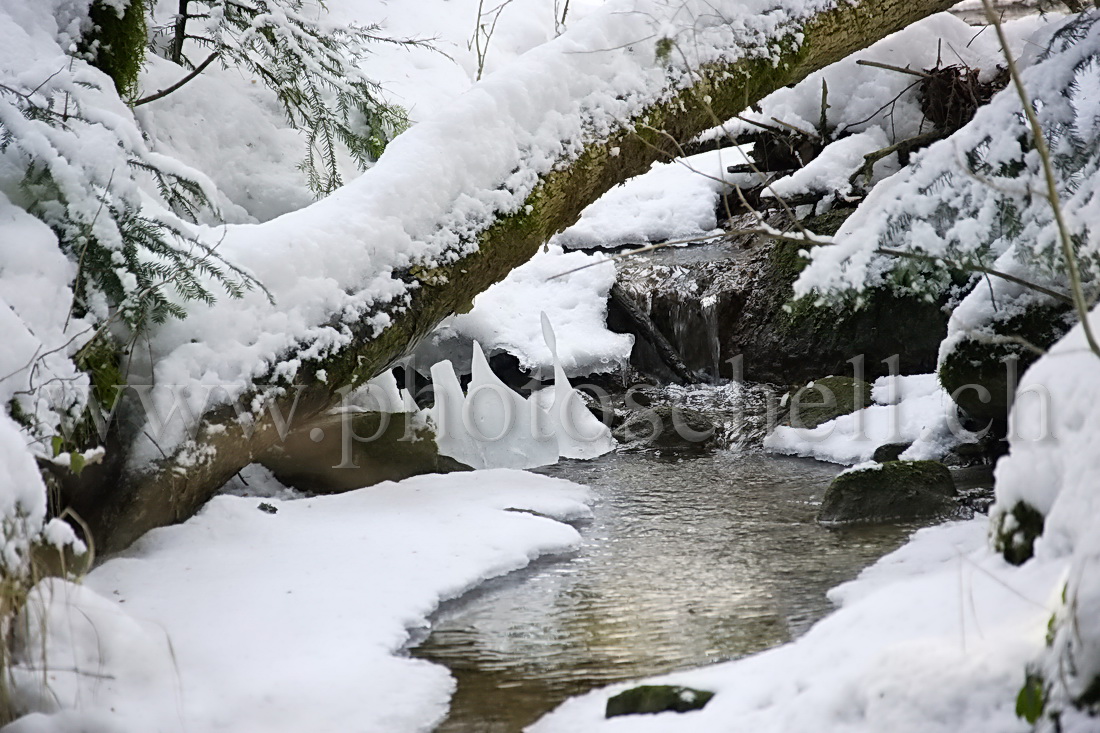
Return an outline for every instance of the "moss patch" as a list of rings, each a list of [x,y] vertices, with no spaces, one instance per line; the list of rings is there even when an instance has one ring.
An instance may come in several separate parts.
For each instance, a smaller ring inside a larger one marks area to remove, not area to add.
[[[796,391],[790,399],[790,424],[795,427],[813,428],[823,423],[871,405],[871,385],[865,381],[843,376],[829,376],[814,381]]]
[[[808,248],[804,243],[776,241],[769,244],[764,281],[770,304],[761,316],[769,320],[769,329],[786,357],[785,368],[795,375],[800,364],[811,363],[836,371],[841,364],[863,354],[867,378],[889,373],[883,360],[898,355],[901,373],[922,373],[934,369],[939,345],[946,334],[947,317],[938,302],[928,302],[921,298],[896,294],[888,287],[870,289],[841,303],[833,302],[818,304],[813,296],[793,300],[793,284],[809,262],[799,252]],[[825,214],[804,220],[800,224],[808,230],[826,236],[834,234],[855,209],[835,209]]]
[[[1027,503],[1021,501],[1016,503],[1010,511],[999,516],[994,531],[994,548],[1003,555],[1006,561],[1014,565],[1021,565],[1033,556],[1035,540],[1043,533],[1045,518],[1039,511]]]
[[[879,446],[873,453],[872,460],[879,463],[885,463],[899,460],[901,454],[910,447],[913,443],[890,443]]]
[[[67,449],[83,450],[102,444],[100,433],[92,414],[92,410],[97,410],[105,418],[111,415],[123,393],[126,382],[121,370],[121,349],[107,336],[101,335],[82,349],[75,359],[78,368],[88,374],[91,382],[91,390],[90,401],[94,401],[75,424],[65,445]]]
[[[608,699],[605,714],[606,718],[634,714],[649,714],[672,711],[677,712],[685,712],[704,708],[714,696],[713,692],[672,685],[644,685],[627,690]]]

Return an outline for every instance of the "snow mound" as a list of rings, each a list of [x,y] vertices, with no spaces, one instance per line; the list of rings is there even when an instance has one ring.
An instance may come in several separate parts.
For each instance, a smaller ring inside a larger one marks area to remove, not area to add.
[[[1043,532],[1034,545],[1034,560],[1027,564],[1058,568],[1068,563],[1068,571],[1058,577],[1061,596],[1056,615],[1051,621],[1049,645],[1036,655],[1032,669],[1042,678],[1050,714],[1062,712],[1064,731],[1095,730],[1097,719],[1085,717],[1074,708],[1073,701],[1086,696],[1086,691],[1100,679],[1100,532],[1096,531],[1100,515],[1100,495],[1096,490],[1096,478],[1100,469],[1100,417],[1095,408],[1100,396],[1100,358],[1089,349],[1080,323],[1027,370],[1018,387],[1010,421],[1010,452],[996,467],[996,501],[990,512],[1000,531],[1007,531],[1013,509],[1021,502],[1044,515]],[[1100,327],[1100,311],[1094,309],[1089,318],[1094,334]]]
[[[102,730],[128,733],[232,730],[238,733],[299,733],[306,730],[425,731],[443,719],[455,682],[444,668],[399,654],[415,628],[422,628],[440,600],[455,597],[485,579],[521,568],[540,555],[565,551],[580,540],[576,530],[563,522],[589,517],[587,490],[567,481],[513,471],[501,470],[420,477],[333,496],[294,500],[264,499],[268,511],[260,511],[256,497],[219,496],[187,523],[150,532],[123,556],[110,560],[90,574],[81,587],[53,579],[40,585],[29,606],[32,617],[23,627],[28,658],[16,669],[17,699],[42,711],[6,728],[14,733]],[[46,690],[40,670],[44,660],[49,671]]]
[[[812,429],[778,426],[765,438],[764,447],[773,452],[814,458],[819,460],[851,465],[869,461],[879,446],[892,443],[913,443],[900,457],[907,460],[933,460],[943,457],[949,449],[971,436],[960,425],[955,404],[939,384],[937,374],[880,377],[873,384],[871,397],[876,404],[822,424]]]
[[[415,361],[430,364],[447,359],[461,375],[470,373],[471,344],[476,340],[489,355],[507,353],[517,357],[520,367],[539,378],[554,371],[554,358],[538,326],[541,312],[545,312],[554,324],[560,361],[567,374],[572,377],[616,371],[628,363],[634,340],[633,336],[611,332],[606,326],[607,296],[617,277],[613,263],[602,256],[576,252],[566,253],[560,246],[550,245],[525,264],[515,269],[502,281],[475,297],[472,311],[446,319],[416,352]]]
[[[692,156],[667,163],[657,163],[645,174],[638,176],[611,190],[584,210],[579,221],[551,240],[555,244],[574,249],[636,245],[704,236],[713,232],[717,225],[717,207],[720,194],[729,192],[731,185],[744,182],[744,174],[729,174],[726,167],[747,163],[747,158],[740,148],[728,148]]]

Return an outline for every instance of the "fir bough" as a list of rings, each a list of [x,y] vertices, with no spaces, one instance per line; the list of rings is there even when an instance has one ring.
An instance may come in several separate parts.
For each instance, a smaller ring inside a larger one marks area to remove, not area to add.
[[[846,256],[811,264],[806,281],[825,299],[842,297],[854,285],[873,286],[887,283],[904,292],[935,296],[950,289],[953,282],[946,264],[963,271],[997,266],[1033,282],[1066,291],[1066,265],[1033,134],[1016,92],[1011,88],[999,93],[972,121],[947,140],[930,147],[908,170],[883,183],[883,194],[865,203],[842,238]],[[1100,278],[1100,216],[1100,149],[1096,144],[1100,121],[1100,13],[1092,10],[1067,21],[1024,76],[1050,155],[1061,208],[1071,228],[1071,238],[1087,295],[1095,296]],[[867,252],[876,246],[909,252],[924,258],[918,261]]]
[[[223,66],[238,66],[274,91],[289,123],[306,134],[307,152],[299,167],[305,172],[310,189],[319,196],[330,193],[344,183],[339,168],[340,149],[344,149],[359,168],[363,170],[380,156],[386,144],[409,125],[405,110],[385,100],[381,86],[364,72],[373,44],[384,43],[409,47],[431,47],[427,40],[385,37],[378,25],[342,26],[323,22],[325,5],[317,0],[184,0],[173,24],[158,28],[152,49],[193,70],[197,65],[184,54],[184,46],[192,44],[217,55]]]
[[[49,226],[58,238],[58,244],[76,266],[72,311],[74,317],[89,315],[97,322],[123,321],[132,338],[152,323],[185,317],[187,301],[214,302],[214,286],[232,297],[241,297],[245,291],[260,285],[252,277],[219,256],[215,248],[186,231],[186,226],[201,210],[214,208],[202,182],[176,169],[167,170],[132,131],[110,124],[103,115],[85,116],[83,98],[103,95],[93,78],[65,74],[31,91],[0,85],[0,158],[22,174],[17,188],[5,192],[23,208]],[[134,177],[150,175],[161,193],[163,206],[145,206]]]

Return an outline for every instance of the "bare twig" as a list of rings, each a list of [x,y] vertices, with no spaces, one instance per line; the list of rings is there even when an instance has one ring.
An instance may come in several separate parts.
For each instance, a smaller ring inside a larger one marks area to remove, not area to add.
[[[485,0],[479,0],[477,18],[474,33],[468,46],[474,48],[478,63],[476,80],[480,81],[482,77],[489,45],[502,12],[513,0],[504,0],[497,6],[487,11],[483,8]],[[487,15],[492,15],[492,23],[483,23],[482,19]]]
[[[785,134],[784,131],[777,127],[758,121],[747,118],[740,114],[736,115],[736,119],[746,123],[780,135]]]
[[[601,264],[657,250],[670,246],[699,244],[712,241],[731,235],[756,235],[776,240],[810,246],[836,244],[833,240],[807,232],[800,234],[785,233],[765,225],[755,228],[738,228],[726,230],[721,234],[705,237],[661,242],[610,255],[605,259],[577,267],[547,278],[553,280]],[[978,272],[1005,280],[1043,294],[1063,302],[1072,304],[1073,300],[1070,296],[1011,274],[975,263],[960,263],[935,255],[884,248],[876,248],[874,252],[881,255],[929,262],[961,272]]]
[[[857,65],[879,68],[928,79],[932,76],[925,72],[912,69],[868,60],[861,59],[856,61]]]
[[[646,253],[670,246],[695,244],[713,241],[726,236],[729,232],[722,233],[705,237],[666,241],[643,246],[630,250],[609,255],[604,259],[573,268],[547,278],[547,280],[554,280],[588,268],[634,255]]]
[[[869,180],[873,173],[874,164],[894,153],[909,152],[915,148],[935,141],[945,136],[943,132],[932,131],[911,137],[876,151],[864,155],[864,164],[850,177],[849,182],[853,183],[862,175]]]
[[[846,124],[844,128],[837,133],[835,137],[840,137],[850,129],[868,122],[879,114],[898,102],[902,96],[915,86],[922,82],[916,81],[906,87],[888,102],[873,112],[872,114],[861,120]],[[892,118],[893,110],[889,116]]]
[[[783,121],[775,117],[770,118],[778,124],[811,139],[822,140],[821,136],[789,123]]]
[[[184,77],[179,81],[165,89],[132,102],[131,107],[134,107],[158,100],[174,92],[192,80],[205,70],[211,63],[219,57],[219,52],[212,53],[191,72]]]

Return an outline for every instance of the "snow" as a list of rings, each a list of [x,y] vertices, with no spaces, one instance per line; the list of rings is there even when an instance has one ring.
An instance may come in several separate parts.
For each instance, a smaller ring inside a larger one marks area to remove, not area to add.
[[[419,0],[415,3],[368,0],[328,0],[326,4],[335,22],[378,23],[384,33],[397,38],[431,38],[437,51],[380,46],[376,49],[367,71],[381,83],[394,101],[406,108],[413,120],[423,120],[438,114],[446,114],[451,101],[475,82],[478,70],[477,53],[471,42],[478,19],[478,2],[471,0]],[[490,75],[508,66],[516,57],[555,37],[554,4],[543,0],[511,0],[500,13],[485,55],[484,75]],[[565,26],[569,27],[603,5],[601,0],[570,0]],[[501,5],[485,3],[482,21],[494,17],[492,9]]]
[[[973,120],[952,136],[921,151],[915,163],[873,189],[865,201],[837,232],[834,246],[814,248],[811,262],[794,286],[797,297],[816,291],[827,295],[847,288],[858,290],[884,284],[897,261],[873,253],[881,241],[889,241],[894,249],[907,249],[945,260],[983,263],[1019,275],[1022,269],[1037,284],[1064,281],[1055,223],[1044,197],[1031,194],[1047,188],[1037,154],[1023,151],[1017,139],[1029,133],[1017,92],[1010,86],[977,111]],[[1100,28],[1094,12],[1080,17],[1076,31],[1060,18],[1050,23],[1032,17],[1006,24],[1016,45],[1026,29],[1032,32],[1026,44],[1010,49],[1019,59],[1028,96],[1037,103],[1041,126],[1050,136],[1063,212],[1077,232],[1096,229],[1095,183],[1098,160],[1086,141],[1091,139],[1097,97],[1091,94],[1100,64],[1097,60]],[[918,293],[941,292],[950,285],[942,266],[912,276],[906,287]],[[970,175],[959,167],[971,154]],[[1089,237],[1084,252],[1091,252],[1094,245]],[[1069,42],[1075,32],[1082,36],[1078,43]]]
[[[621,683],[572,699],[526,730],[530,733],[624,731],[705,733],[749,730],[759,733],[820,730],[850,733],[937,733],[1004,733],[1029,730],[1015,715],[1015,697],[1024,680],[1024,663],[1043,645],[1045,624],[1057,593],[1058,566],[1012,568],[987,547],[985,517],[921,530],[904,547],[864,571],[857,580],[834,589],[829,597],[841,607],[796,641],[740,660],[649,679],[645,683],[676,684],[717,693],[701,711],[603,718],[607,698],[641,682]]]
[[[616,276],[615,266],[602,255],[563,251],[560,246],[550,245],[525,264],[515,269],[502,281],[476,296],[471,312],[446,318],[414,354],[415,362],[428,365],[448,359],[460,373],[469,374],[471,345],[476,340],[489,356],[505,352],[518,358],[520,368],[532,373],[534,379],[552,374],[554,361],[539,326],[541,313],[545,312],[554,325],[559,347],[558,355],[567,374],[572,377],[615,371],[628,362],[634,340],[632,335],[614,333],[606,327],[607,298]]]
[[[85,0],[0,1],[0,82],[81,103],[88,118],[61,132],[26,119],[0,95],[0,120],[18,135],[0,155],[0,404],[16,403],[33,431],[0,410],[0,569],[6,578],[27,577],[31,544],[78,544],[67,524],[45,521],[45,490],[34,457],[52,458],[49,438],[65,432],[88,382],[71,361],[93,324],[69,313],[75,266],[46,226],[23,210],[30,202],[19,184],[30,157],[46,159],[79,216],[102,238],[113,236],[91,192],[112,185],[149,215],[170,218],[146,177],[124,175],[131,154],[197,179],[234,226],[197,230],[272,290],[275,306],[258,293],[211,307],[192,305],[189,319],[159,328],[135,355],[135,376],[168,386],[231,385],[229,400],[252,378],[293,377],[301,362],[346,344],[356,320],[383,328],[416,287],[401,272],[451,261],[467,252],[496,213],[517,211],[537,179],[687,80],[688,69],[761,39],[773,39],[826,2],[628,0],[581,3],[559,38],[546,4],[520,0],[504,8],[481,81],[467,39],[474,30],[472,0],[330,0],[334,18],[381,22],[392,35],[419,33],[430,20],[454,62],[427,51],[381,50],[372,70],[420,123],[392,144],[381,163],[326,200],[311,206],[302,178],[285,164],[300,157],[300,136],[286,126],[272,97],[235,72],[214,69],[162,103],[130,113],[102,74],[65,54],[80,34]],[[16,633],[21,655],[11,690],[21,704],[41,710],[6,729],[12,731],[423,730],[440,721],[455,683],[442,668],[401,655],[440,601],[579,541],[568,521],[587,517],[587,492],[573,484],[507,469],[422,477],[332,497],[306,498],[278,485],[265,470],[249,469],[250,488],[235,484],[187,523],[154,531],[76,585],[55,579],[41,582]],[[1024,731],[1012,708],[1026,671],[1038,672],[1065,731],[1094,731],[1096,722],[1072,711],[1072,702],[1100,672],[1100,543],[1096,532],[1100,373],[1077,328],[1025,374],[1012,419],[1011,453],[999,463],[992,527],[1009,527],[1008,512],[1023,501],[1046,517],[1033,561],[1011,568],[989,546],[990,523],[981,518],[919,531],[910,543],[830,594],[840,609],[795,642],[748,658],[663,678],[719,693],[701,712],[603,720],[603,703],[626,684],[574,698],[535,726],[533,731],[659,730]],[[604,299],[615,274],[606,264],[551,280],[550,276],[603,257],[563,249],[706,235],[714,228],[714,204],[739,154],[727,150],[655,167],[594,205],[548,249],[443,326],[433,346],[473,351],[471,389],[463,395],[454,367],[437,363],[437,426],[450,432],[450,453],[477,465],[524,465],[597,455],[614,444],[576,397],[566,377],[615,367],[629,354],[630,340],[605,330]],[[1057,284],[1051,223],[1043,206],[1028,206],[1021,233],[995,238],[998,205],[1030,196],[1015,179],[994,190],[960,175],[940,186],[966,149],[985,144],[992,163],[1019,161],[1019,100],[1003,93],[960,134],[927,150],[919,163],[877,186],[831,247],[817,247],[798,292],[880,284],[889,268],[869,252],[902,217],[916,217],[905,242],[939,256],[956,256],[958,244],[979,241],[997,268]],[[876,147],[920,131],[910,79],[847,60],[769,97],[755,119],[815,127],[822,78],[830,88],[829,124],[855,133],[775,187],[789,196],[807,189],[843,191],[854,165]],[[807,431],[779,427],[766,441],[770,450],[860,464],[882,443],[915,440],[903,458],[938,458],[958,439],[950,401],[931,374],[877,380],[872,407]],[[1092,141],[1100,96],[1100,23],[1085,28],[1082,42],[1044,54],[1060,24],[1032,17],[1009,25],[1015,52],[1026,52],[1026,80],[1046,125]],[[999,56],[995,41],[946,16],[938,15],[856,56],[927,69],[942,47],[988,73]],[[944,349],[1035,297],[1001,281],[973,292],[955,310]],[[1096,254],[1096,155],[1067,173],[1065,208],[1087,254]],[[526,369],[554,371],[555,385],[522,400],[489,371],[481,347],[516,354]],[[412,409],[388,373],[352,395],[343,409]],[[174,79],[178,69],[154,58],[142,74],[147,89]],[[536,430],[514,432],[489,392]],[[658,58],[657,42],[676,39],[686,57]],[[482,434],[506,437],[488,449],[471,440],[468,422]],[[946,228],[932,226],[937,205],[953,206]],[[558,331],[538,329],[546,316]]]
[[[948,322],[947,335],[939,346],[938,361],[941,365],[959,345],[967,341],[985,339],[993,343],[998,339],[997,326],[1017,316],[1021,316],[1031,309],[1061,305],[1055,299],[1027,287],[998,278],[991,278],[985,284],[970,291],[952,311]],[[993,264],[993,269],[1033,282],[1037,280],[1030,269],[1018,261],[1016,250],[1003,253]],[[1061,288],[1061,284],[1049,281],[1037,283],[1057,291]]]
[[[589,517],[587,490],[570,482],[513,471],[499,470],[413,478],[336,496],[292,500],[264,499],[277,513],[259,511],[257,497],[219,496],[187,523],[151,532],[128,551],[96,568],[80,586],[53,579],[42,583],[30,603],[32,622],[21,627],[32,655],[45,644],[49,693],[40,690],[42,674],[16,667],[17,693],[39,700],[45,710],[4,729],[13,733],[83,730],[133,732],[230,730],[241,733],[315,730],[422,731],[441,720],[455,684],[444,668],[400,654],[403,647],[442,599],[455,597],[482,580],[521,568],[540,555],[567,551],[580,537],[566,522]],[[263,473],[249,473],[250,483],[263,481]]]
[[[876,404],[821,424],[811,429],[778,425],[765,439],[764,448],[777,453],[802,456],[842,464],[857,464],[869,461],[879,446],[894,443],[913,443],[900,457],[906,460],[935,460],[943,457],[953,445],[973,439],[973,435],[962,429],[955,404],[939,384],[937,374],[904,376],[898,375],[880,377],[873,383],[871,397]]]
[[[743,149],[734,147],[700,154],[665,163],[655,163],[647,173],[636,177],[613,189],[584,209],[578,222],[554,238],[553,243],[572,249],[607,248],[705,236],[714,232],[717,225],[717,208],[720,194],[730,192],[731,185],[745,182],[745,174],[730,174],[726,170],[730,166],[748,163]]]
[[[135,108],[135,118],[150,137],[150,147],[158,153],[187,163],[207,173],[217,191],[214,200],[223,220],[230,223],[249,223],[266,220],[309,205],[315,199],[307,186],[305,174],[289,163],[303,158],[305,147],[300,133],[289,126],[272,92],[254,80],[244,79],[238,70],[221,68],[214,64],[185,86],[161,99]],[[160,57],[149,54],[139,82],[143,90],[160,90],[175,83],[188,72]],[[224,120],[248,120],[246,135],[237,125],[216,122]],[[342,172],[350,177],[358,173],[349,163]],[[175,13],[179,4],[173,3],[170,12]]]
[[[217,201],[221,214],[229,223],[256,223],[304,207],[314,201],[304,174],[287,162],[301,160],[306,149],[302,134],[290,126],[273,92],[237,68],[223,69],[216,63],[191,82],[166,97],[136,109],[135,116],[150,137],[153,149],[208,173],[218,189]],[[478,4],[469,0],[419,0],[415,3],[381,2],[374,0],[328,0],[327,21],[336,24],[380,25],[379,33],[395,39],[427,39],[435,49],[377,43],[361,71],[381,84],[384,98],[404,108],[413,122],[446,113],[454,99],[473,85],[477,70],[476,53],[467,45],[474,29]],[[486,65],[487,73],[507,65],[518,55],[555,36],[551,5],[540,0],[514,0],[501,15],[492,38]],[[187,70],[157,56],[149,54],[140,81],[143,91],[164,89],[186,75]],[[179,6],[175,0],[159,0],[153,14],[159,24],[170,24]],[[567,22],[575,22],[600,4],[596,1],[572,0]],[[346,154],[340,159],[342,178],[352,180],[361,173]],[[248,120],[246,135],[239,126],[222,121]]]
[[[1095,530],[1100,508],[1095,482],[1100,463],[1100,419],[1092,407],[1100,395],[1100,357],[1089,349],[1079,324],[1026,372],[1020,383],[1011,418],[1011,451],[996,467],[997,500],[990,512],[995,521],[1002,521],[1020,501],[1044,515],[1043,535],[1036,541],[1034,564],[1052,568],[1069,565],[1060,580],[1066,585],[1052,626],[1050,644],[1036,656],[1034,669],[1042,675],[1052,711],[1063,711],[1064,730],[1085,731],[1095,728],[1095,719],[1082,716],[1071,705],[1100,675],[1100,535]],[[1100,311],[1093,309],[1089,319],[1094,331],[1100,327]]]
[[[853,189],[853,179],[865,164],[864,156],[889,146],[886,134],[881,128],[874,127],[844,138],[826,147],[822,153],[792,174],[770,183],[762,195],[773,198],[788,198],[809,192],[828,195],[826,197],[847,196]]]
[[[217,384],[217,399],[232,401],[255,380],[293,379],[304,361],[323,356],[349,343],[353,322],[381,331],[404,306],[418,283],[403,274],[414,266],[427,269],[454,260],[476,247],[476,237],[498,214],[516,211],[542,174],[577,156],[588,142],[605,138],[653,101],[690,82],[692,69],[717,58],[736,59],[744,47],[759,49],[828,2],[823,0],[773,8],[766,2],[712,4],[701,0],[674,7],[658,0],[616,0],[605,5],[578,3],[564,33],[552,40],[545,10],[528,14],[521,3],[504,9],[489,72],[478,85],[462,84],[389,147],[380,164],[327,199],[261,223],[199,228],[195,232],[266,286],[276,302],[256,291],[239,302],[224,298],[212,307],[191,302],[189,318],[158,327],[130,363],[132,382],[188,388],[201,395]],[[172,220],[144,175],[114,178],[115,171],[128,169],[127,150],[195,179],[233,222],[265,219],[303,203],[301,181],[292,174],[276,182],[275,162],[285,163],[292,141],[287,127],[277,120],[275,100],[237,72],[212,70],[171,97],[138,108],[138,120],[117,97],[110,99],[110,80],[79,60],[41,92],[60,99],[70,89],[94,122],[80,128],[86,145],[77,145],[56,130],[50,132],[80,164],[68,186],[81,214],[98,230],[108,225],[89,189],[115,187],[126,202],[138,199],[159,219]],[[69,61],[65,54],[75,31],[59,31],[55,17],[78,18],[65,2],[28,8],[7,0],[3,69],[18,69],[17,87],[32,88]],[[422,11],[347,0],[334,9],[334,18],[387,23],[395,34],[430,16]],[[466,36],[454,14],[475,4],[436,2],[442,44],[460,48]],[[179,424],[158,436],[159,449],[144,438],[131,452],[134,462],[155,458],[187,438],[186,426]],[[608,365],[623,354],[623,339],[576,356]],[[144,87],[159,87],[175,76],[172,67],[154,59],[145,73]],[[179,388],[150,394],[158,413],[168,414]],[[667,59],[656,57],[660,38],[691,42]],[[243,136],[239,125],[212,123],[218,112],[253,124]],[[257,203],[260,189],[274,192],[266,203]],[[96,303],[95,314],[106,318],[107,303]],[[563,334],[563,359],[574,349]],[[469,51],[459,60],[469,78]],[[162,3],[157,13],[171,12],[171,3]]]
[[[778,90],[760,102],[760,111],[747,110],[743,118],[775,127],[776,118],[803,131],[816,132],[820,122],[822,82],[828,86],[827,124],[835,140],[842,134],[870,131],[884,135],[891,144],[927,131],[916,88],[917,77],[855,63],[859,59],[919,70],[935,68],[938,56],[943,66],[957,64],[981,70],[983,80],[991,77],[997,65],[1004,65],[1001,51],[992,32],[975,28],[946,12],[919,21],[855,54],[814,73],[795,86]],[[1035,16],[1007,22],[1005,27],[1011,41],[1013,53],[1018,55],[1028,44],[1028,37],[1049,21]],[[735,118],[712,132],[711,136],[759,131],[754,125]]]
[[[355,412],[414,413],[418,411],[414,398],[407,390],[398,388],[395,376],[392,370],[388,370],[369,381],[359,388],[347,393],[339,406],[332,413]]]
[[[70,396],[46,389],[34,400],[34,387],[54,380],[86,385],[87,378],[77,371],[68,357],[73,338],[88,326],[77,319],[66,326],[69,304],[67,284],[74,268],[57,248],[55,237],[45,225],[16,206],[0,191],[0,230],[4,231],[5,246],[0,247],[0,332],[4,337],[4,348],[0,350],[0,405],[17,404],[20,412],[28,419],[60,433],[59,415],[74,407]],[[45,529],[47,541],[56,544],[66,538],[55,525],[43,526],[46,512],[46,491],[33,455],[51,455],[47,445],[30,446],[23,427],[4,408],[0,413],[0,515],[4,525],[0,541],[0,574],[18,579],[29,572],[28,550]],[[63,297],[43,300],[43,292],[59,292]]]

